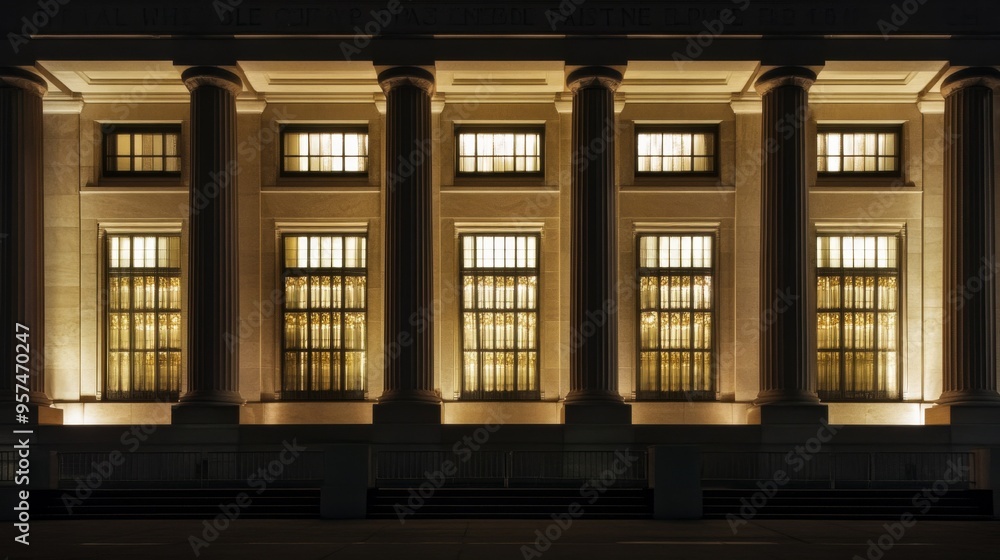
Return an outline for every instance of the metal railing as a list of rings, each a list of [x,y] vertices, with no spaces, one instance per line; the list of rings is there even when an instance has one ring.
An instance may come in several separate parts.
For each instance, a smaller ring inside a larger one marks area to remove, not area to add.
[[[592,480],[613,479],[616,486],[645,487],[648,480],[646,451],[626,450],[616,451],[541,451],[507,450],[454,451],[432,450],[379,451],[375,455],[374,476],[376,486],[407,486],[427,480],[434,481],[444,475],[443,486],[502,486],[573,485]]]
[[[224,482],[239,482],[247,485],[253,477],[266,476],[279,483],[314,481],[323,480],[323,454],[318,452],[301,452],[298,457],[288,461],[281,461],[280,451],[251,451],[247,452],[154,452],[119,454],[96,452],[59,453],[58,458],[59,479],[61,483],[74,483],[78,480],[86,481],[88,477],[95,477],[102,483],[169,483],[199,485]]]
[[[811,455],[807,453],[800,454],[793,452],[707,452],[702,454],[702,482],[705,487],[735,487],[752,485],[759,481],[777,480],[785,477],[789,478],[788,486],[843,488],[900,488],[926,484],[945,479],[951,479],[949,486],[956,488],[974,488],[976,482],[974,453],[966,452],[822,452]]]

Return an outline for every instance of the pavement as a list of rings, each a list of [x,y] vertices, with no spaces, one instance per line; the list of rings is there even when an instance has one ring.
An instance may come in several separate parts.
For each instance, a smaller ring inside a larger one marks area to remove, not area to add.
[[[210,530],[202,520],[32,521],[27,546],[14,542],[17,532],[6,522],[0,553],[11,559],[93,560],[220,559],[335,560],[387,559],[398,560],[609,560],[618,559],[723,560],[761,559],[856,560],[1000,560],[1000,521],[920,521],[908,527],[897,522],[871,521],[760,520],[740,525],[735,534],[727,521],[679,521],[525,520],[408,520],[403,524],[396,520],[219,520]]]

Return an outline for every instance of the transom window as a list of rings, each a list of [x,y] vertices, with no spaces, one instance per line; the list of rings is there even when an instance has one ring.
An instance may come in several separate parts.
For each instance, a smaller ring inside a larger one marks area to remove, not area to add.
[[[179,177],[181,173],[180,137],[181,133],[181,124],[127,124],[109,124],[102,127],[104,150],[104,159],[103,174],[110,177],[119,176],[144,177]]]
[[[677,234],[673,235],[642,235],[638,241],[639,311],[638,388],[635,396],[640,399],[712,400],[716,398],[714,330],[714,236],[709,234]]]
[[[506,129],[461,127],[457,129],[457,173],[462,174],[486,174],[537,175],[542,173],[542,152],[543,132],[541,128]]]
[[[899,268],[900,240],[898,235],[820,235],[817,240],[817,335],[819,396],[824,400],[892,400],[900,398],[898,355],[899,339]]]
[[[539,272],[538,259],[539,235],[472,235],[461,235],[462,333],[463,367],[462,399],[540,399],[538,372],[538,289]]]
[[[363,175],[368,173],[369,166],[368,143],[368,130],[362,127],[323,126],[315,125],[290,125],[282,128],[281,173],[287,176],[318,175]]]
[[[181,365],[181,291],[180,235],[148,234],[137,235],[108,235],[106,243],[106,346],[107,350],[103,398],[107,400],[160,400],[175,401],[179,397]]]
[[[663,126],[655,127],[641,126],[636,128],[636,174],[652,174],[717,175],[717,127]]]
[[[283,283],[284,287],[282,349],[282,399],[363,399],[365,390],[367,331],[366,311],[367,307],[367,239],[359,235],[284,235],[283,240],[284,260]]]
[[[901,131],[899,127],[890,128],[868,127],[838,127],[820,126],[818,136],[818,172],[822,174],[835,175],[868,174],[880,174],[898,176],[900,172]]]

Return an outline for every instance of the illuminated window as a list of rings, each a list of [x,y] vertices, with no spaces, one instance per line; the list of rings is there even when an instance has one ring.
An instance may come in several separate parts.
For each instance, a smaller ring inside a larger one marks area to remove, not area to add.
[[[459,174],[485,174],[538,175],[542,173],[542,150],[543,134],[541,129],[512,129],[508,130],[486,129],[473,129],[464,127],[457,129],[457,170]]]
[[[463,288],[461,305],[462,321],[463,374],[462,399],[540,399],[538,373],[538,283],[539,277],[538,254],[539,237],[535,235],[498,235],[463,235],[461,239],[462,255],[461,280]]]
[[[899,335],[899,237],[895,235],[842,236],[822,235],[817,238],[817,319],[818,391],[822,400],[890,400],[900,398],[898,357]]]
[[[366,312],[367,306],[366,256],[367,240],[363,235],[287,235],[283,237],[284,259],[283,283],[284,287],[282,343],[282,399],[363,399],[365,387],[367,328]]]
[[[818,135],[818,172],[822,174],[838,175],[849,174],[878,174],[898,176],[900,172],[900,142],[901,132],[900,128],[864,128],[820,127]]]
[[[179,177],[181,173],[180,139],[181,125],[135,125],[109,124],[102,127],[104,142],[104,163],[103,172],[105,176],[156,177]]]
[[[282,127],[282,142],[281,173],[287,176],[316,175],[366,175],[369,167],[368,142],[368,133],[366,128],[357,128],[305,125]]]
[[[644,235],[638,239],[639,283],[639,359],[637,399],[655,399],[713,400],[716,395],[714,352],[714,236],[705,234],[675,234],[671,235]]]
[[[179,396],[181,364],[181,301],[180,236],[160,235],[108,235],[106,248],[107,262],[106,346],[107,350],[103,399],[108,400],[160,400],[176,401]]]
[[[636,153],[637,161],[636,174],[654,174],[717,175],[717,127],[680,127],[636,127]]]

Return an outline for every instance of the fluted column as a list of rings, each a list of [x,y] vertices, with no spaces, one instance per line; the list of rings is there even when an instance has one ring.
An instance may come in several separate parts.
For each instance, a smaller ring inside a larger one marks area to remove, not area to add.
[[[938,407],[927,411],[927,423],[1000,423],[1000,395],[997,391],[996,326],[996,159],[995,93],[1000,87],[1000,72],[993,68],[969,68],[950,75],[942,85],[942,94],[945,98],[944,135],[946,143],[944,194],[944,337],[943,390]]]
[[[182,78],[191,93],[190,205],[187,304],[188,321],[187,346],[187,391],[174,408],[173,421],[177,423],[238,423],[241,397],[238,391],[239,299],[237,188],[236,97],[242,90],[242,81],[232,72],[212,67],[192,67],[183,73]]]
[[[570,74],[566,82],[573,94],[572,113],[571,240],[570,389],[565,402],[564,417],[565,423],[631,423],[631,410],[618,392],[617,304],[618,300],[617,194],[615,183],[615,127],[614,94],[622,79],[621,72],[605,67],[584,67]]]
[[[815,73],[805,68],[781,67],[765,73],[754,85],[762,98],[762,140],[760,324],[760,390],[750,419],[766,423],[802,423],[826,416],[826,407],[819,404],[813,372],[815,356],[810,350],[810,333],[816,328],[809,305],[809,293],[815,289],[810,280],[808,256],[808,196],[806,179],[807,155],[808,90],[816,79]]]
[[[61,423],[61,411],[49,408],[51,401],[45,392],[43,355],[44,340],[43,219],[43,147],[42,98],[47,89],[45,81],[33,73],[16,68],[0,68],[0,268],[0,359],[3,364],[0,368],[0,400],[3,404],[1,423],[14,422],[14,409],[20,385],[28,388],[30,409],[26,415],[31,423]],[[27,354],[26,362],[18,359],[20,354]],[[17,368],[15,364],[23,365],[26,369]],[[27,351],[21,345],[27,341]],[[29,329],[18,328],[18,323]]]
[[[385,272],[385,320],[384,391],[373,411],[373,422],[378,423],[439,423],[441,419],[440,396],[434,391],[434,377],[432,325],[433,308],[432,213],[431,205],[432,193],[431,97],[434,85],[434,77],[424,69],[412,67],[395,67],[382,72],[378,78],[387,100],[386,109]]]

